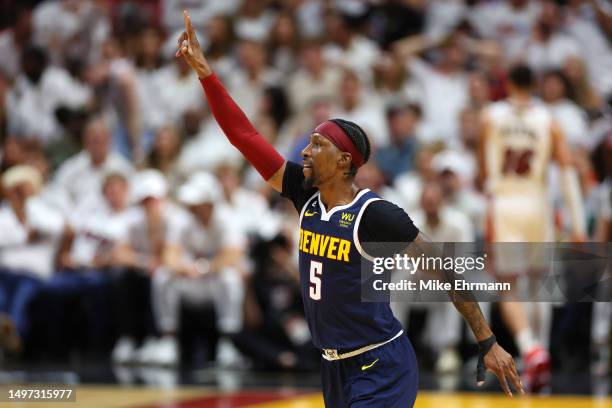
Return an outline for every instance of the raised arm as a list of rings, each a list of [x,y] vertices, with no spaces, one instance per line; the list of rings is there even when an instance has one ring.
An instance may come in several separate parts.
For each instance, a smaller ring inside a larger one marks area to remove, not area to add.
[[[282,182],[285,166],[285,161],[282,157],[253,126],[244,113],[231,97],[210,67],[202,51],[194,30],[192,26],[188,12],[184,11],[185,30],[178,39],[178,49],[176,53],[177,58],[182,56],[192,69],[196,71],[204,90],[213,115],[230,142],[234,145],[272,187],[279,192],[282,190]]]

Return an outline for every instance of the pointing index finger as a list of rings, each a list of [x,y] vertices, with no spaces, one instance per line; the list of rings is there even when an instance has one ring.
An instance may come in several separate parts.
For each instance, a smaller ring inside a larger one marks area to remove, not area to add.
[[[189,41],[191,41],[193,37],[194,33],[194,31],[191,23],[189,14],[187,10],[184,10],[184,20],[187,36]]]

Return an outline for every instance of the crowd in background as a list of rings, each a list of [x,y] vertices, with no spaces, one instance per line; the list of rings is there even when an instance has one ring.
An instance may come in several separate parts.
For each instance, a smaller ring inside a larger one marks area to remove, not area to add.
[[[53,1],[0,1],[0,192],[0,340],[8,353],[37,346],[34,333],[65,344],[70,329],[63,331],[56,323],[79,311],[86,345],[108,351],[116,362],[175,364],[182,350],[178,341],[186,309],[212,308],[213,329],[217,332],[216,358],[225,362],[250,357],[258,367],[311,369],[318,358],[310,343],[299,295],[296,246],[297,215],[289,203],[271,190],[227,141],[208,109],[198,78],[180,57],[175,59],[176,41],[183,28],[182,9],[188,8],[209,63],[257,129],[288,159],[298,162],[314,125],[334,116],[356,122],[368,133],[373,149],[372,160],[358,172],[357,183],[404,207],[420,229],[437,241],[472,241],[485,238],[487,199],[478,178],[477,155],[481,108],[506,96],[507,70],[514,63],[525,62],[538,74],[537,97],[549,107],[569,143],[581,185],[591,240],[609,241],[612,155],[612,5],[604,0],[284,0],[156,0],[61,0]],[[553,171],[549,185],[559,239],[568,238],[568,218]],[[594,343],[606,343],[609,326],[592,334]],[[451,338],[460,337],[461,325],[451,326]],[[442,355],[446,344],[433,348],[434,356]]]

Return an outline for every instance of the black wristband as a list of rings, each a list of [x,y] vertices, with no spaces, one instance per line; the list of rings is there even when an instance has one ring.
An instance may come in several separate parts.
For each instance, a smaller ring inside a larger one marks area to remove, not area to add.
[[[478,342],[479,352],[479,353],[483,355],[483,356],[487,354],[492,347],[497,341],[495,335],[493,334],[488,338]]]

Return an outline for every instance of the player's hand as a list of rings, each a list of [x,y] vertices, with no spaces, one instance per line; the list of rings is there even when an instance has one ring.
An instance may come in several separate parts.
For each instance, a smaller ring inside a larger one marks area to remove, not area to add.
[[[184,10],[184,15],[185,31],[180,36],[178,40],[178,48],[175,56],[178,57],[182,56],[191,68],[195,70],[200,78],[208,77],[212,72],[212,71],[202,51],[194,29],[191,23],[189,14],[187,10]]]
[[[479,386],[484,383],[484,371],[491,371],[498,379],[502,388],[506,394],[511,397],[513,396],[507,380],[509,379],[515,389],[521,394],[525,394],[523,387],[516,369],[515,363],[510,354],[505,351],[502,347],[495,343],[484,357],[484,367],[478,367],[477,381]]]

